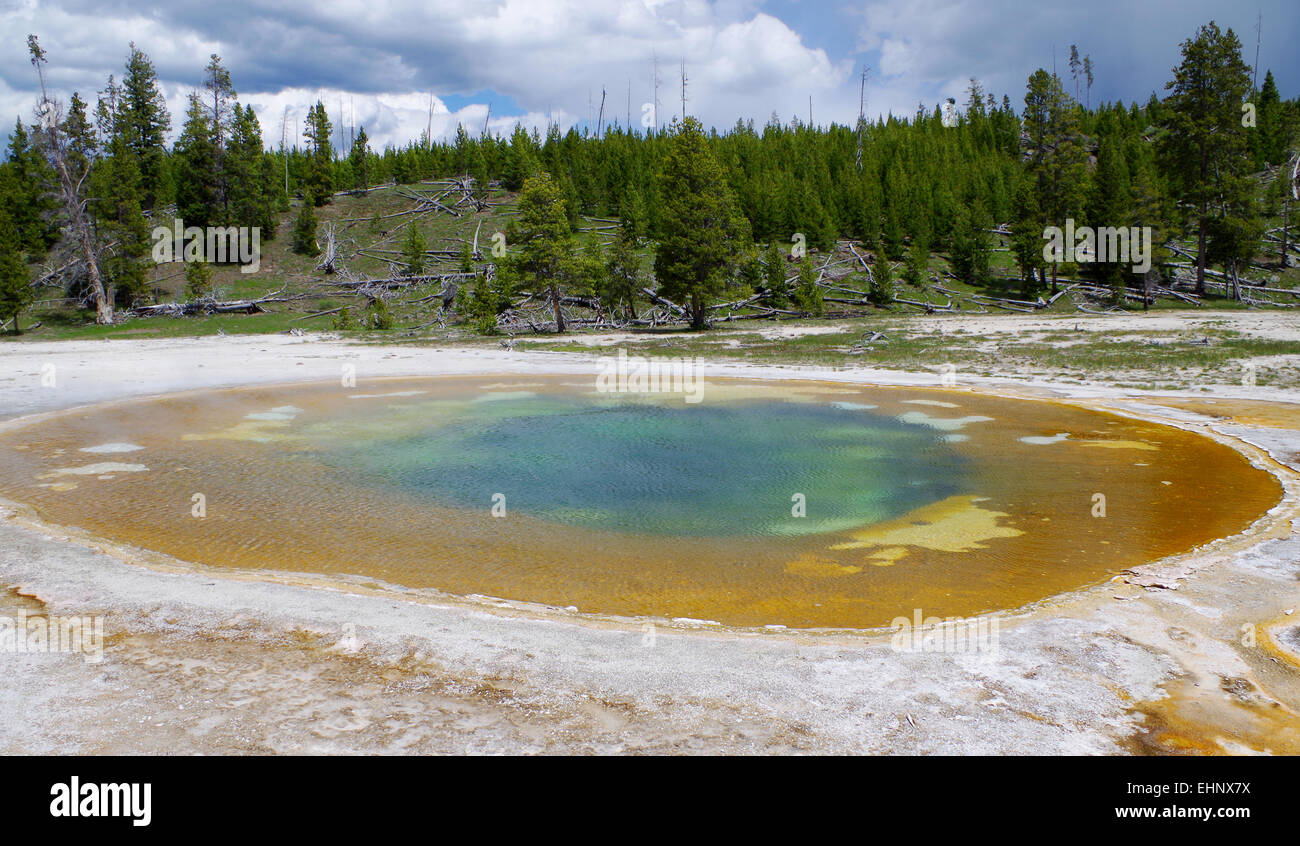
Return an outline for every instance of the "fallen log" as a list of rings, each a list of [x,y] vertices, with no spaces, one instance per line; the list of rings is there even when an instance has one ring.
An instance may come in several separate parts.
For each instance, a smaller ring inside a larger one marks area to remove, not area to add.
[[[335,197],[350,196],[357,196],[380,190],[397,187],[397,182],[392,182],[370,187],[363,189],[352,189],[335,192],[331,195]]]
[[[443,281],[452,277],[460,278],[475,276],[475,272],[457,271],[450,271],[441,273],[366,279],[346,280],[341,280],[325,283],[339,287],[354,288],[376,286],[393,283],[402,283],[406,285],[438,280]]]
[[[942,305],[920,301],[910,300],[895,296],[893,301],[922,308],[928,313],[939,311],[949,312],[956,310],[950,298],[947,304]]]
[[[347,306],[340,306],[340,307],[305,315],[291,319],[290,322],[295,322],[305,320],[337,313],[342,311]]]
[[[677,304],[660,296],[650,288],[646,287],[641,289],[643,294],[647,296],[652,303],[662,306],[684,317],[689,317],[689,311],[683,306]]]
[[[262,306],[263,301],[239,301],[221,302],[205,299],[181,303],[161,303],[134,307],[128,310],[129,315],[143,317],[165,316],[174,317],[219,313],[243,313],[247,314],[262,313],[266,311]]]

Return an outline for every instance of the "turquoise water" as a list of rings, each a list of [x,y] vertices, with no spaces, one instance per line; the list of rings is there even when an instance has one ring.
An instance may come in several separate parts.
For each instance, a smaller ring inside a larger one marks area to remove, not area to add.
[[[917,507],[972,489],[967,461],[939,439],[933,431],[859,408],[840,408],[827,403],[756,401],[685,405],[575,397],[507,397],[489,403],[448,402],[451,413],[430,414],[428,419],[398,415],[383,429],[372,428],[354,445],[319,452],[316,458],[366,484],[394,488],[435,505],[488,510],[500,493],[508,510],[558,523],[595,529],[673,536],[801,535],[849,529],[899,516]],[[806,517],[792,516],[795,493],[804,495]]]

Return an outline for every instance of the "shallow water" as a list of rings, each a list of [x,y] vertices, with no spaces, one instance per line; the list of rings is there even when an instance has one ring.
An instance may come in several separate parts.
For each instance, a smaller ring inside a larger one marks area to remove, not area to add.
[[[895,617],[968,615],[1025,604],[1245,528],[1281,496],[1278,482],[1229,448],[1184,431],[1063,405],[929,389],[867,388],[823,383],[710,381],[698,406],[677,395],[601,395],[582,377],[491,376],[386,381],[348,390],[333,384],[213,392],[114,405],[56,418],[0,436],[0,495],[34,505],[45,519],[207,566],[345,575],[459,594],[484,594],[603,613],[708,619],[736,625],[863,627],[886,625]]]
[[[927,431],[890,418],[824,404],[764,401],[695,405],[552,396],[528,396],[448,410],[449,400],[433,402],[435,412],[452,418],[441,424],[408,419],[391,433],[343,444],[317,430],[325,443],[311,457],[361,483],[400,490],[433,505],[479,509],[496,491],[505,494],[507,507],[550,521],[587,528],[670,536],[800,535],[848,529],[894,517],[967,489],[968,461],[946,449]],[[795,491],[814,504],[810,514],[798,519],[790,513]]]

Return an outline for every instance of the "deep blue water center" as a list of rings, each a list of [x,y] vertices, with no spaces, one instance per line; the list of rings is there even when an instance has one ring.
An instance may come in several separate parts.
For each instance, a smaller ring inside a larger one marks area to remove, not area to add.
[[[918,507],[967,490],[968,463],[930,430],[866,410],[815,402],[755,401],[687,405],[576,398],[536,397],[502,402],[467,403],[452,422],[422,425],[393,437],[381,437],[327,456],[371,483],[392,486],[438,505],[488,510],[496,493],[504,494],[507,509],[554,522],[597,529],[676,536],[797,535],[842,530],[896,517]],[[804,495],[806,517],[792,516],[795,493]]]

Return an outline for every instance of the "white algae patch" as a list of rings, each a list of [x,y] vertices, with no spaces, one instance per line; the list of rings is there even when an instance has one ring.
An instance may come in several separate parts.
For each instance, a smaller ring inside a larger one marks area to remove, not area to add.
[[[86,453],[103,454],[124,453],[137,451],[145,449],[144,447],[134,444],[122,442],[113,442],[90,447],[82,448],[78,451]]]
[[[1025,443],[1037,445],[1047,445],[1061,442],[1069,439],[1069,433],[1058,433],[1052,436],[1029,436],[1021,437],[1019,440]]]
[[[304,412],[301,408],[289,405],[277,407],[265,412],[256,412],[245,415],[245,420],[273,422],[279,421],[286,422],[292,422],[296,416]]]
[[[113,462],[102,462],[73,468],[63,468],[41,475],[40,478],[49,478],[70,475],[101,476],[99,475],[121,472],[142,472],[148,469],[145,465]]]
[[[919,399],[915,400],[903,400],[902,403],[909,404],[922,405],[946,408],[960,408],[958,404],[948,402],[924,399]]]
[[[476,403],[498,401],[526,399],[535,396],[534,392],[528,391],[500,391],[481,395],[470,401]]]
[[[957,418],[937,418],[920,411],[911,411],[898,416],[901,422],[917,425],[923,425],[937,430],[950,431],[958,430],[971,423],[992,421],[991,417],[973,415]]]
[[[876,409],[878,406],[871,404],[855,403],[849,402],[837,401],[829,404],[833,407],[848,410],[867,410]]]

